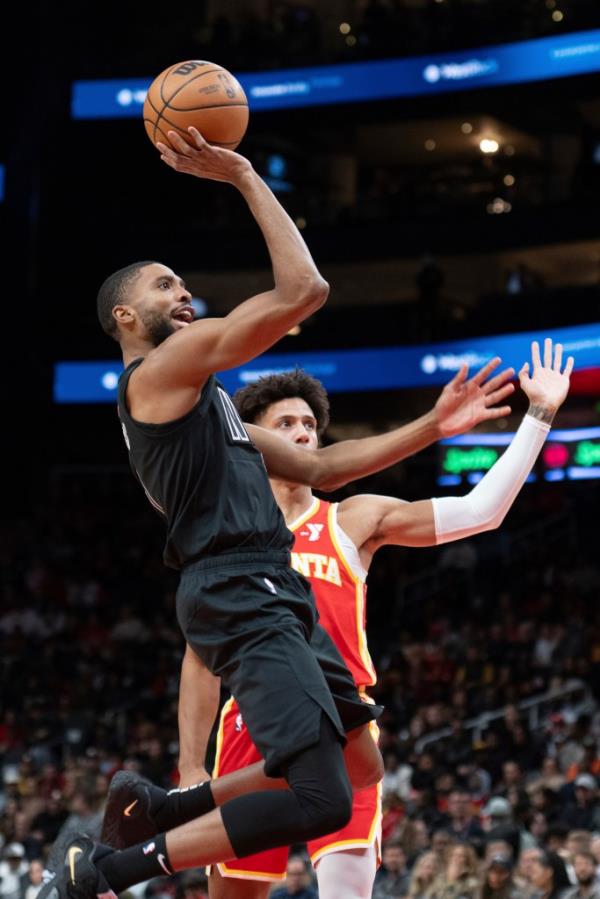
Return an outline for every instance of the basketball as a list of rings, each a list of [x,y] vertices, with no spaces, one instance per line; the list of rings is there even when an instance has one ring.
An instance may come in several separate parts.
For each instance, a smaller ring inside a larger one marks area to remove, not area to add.
[[[153,144],[159,141],[169,145],[167,134],[169,130],[177,131],[183,138],[193,143],[187,129],[193,125],[210,144],[232,150],[238,146],[246,131],[249,115],[247,98],[242,87],[232,74],[218,64],[197,60],[190,60],[172,65],[159,74],[151,84],[145,100],[143,113],[145,129]]]

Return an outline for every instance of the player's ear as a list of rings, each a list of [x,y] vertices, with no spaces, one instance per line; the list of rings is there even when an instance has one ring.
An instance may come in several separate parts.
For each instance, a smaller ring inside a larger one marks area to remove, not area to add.
[[[127,305],[116,305],[112,310],[113,317],[120,327],[125,327],[130,326],[134,323],[136,316],[132,307]]]

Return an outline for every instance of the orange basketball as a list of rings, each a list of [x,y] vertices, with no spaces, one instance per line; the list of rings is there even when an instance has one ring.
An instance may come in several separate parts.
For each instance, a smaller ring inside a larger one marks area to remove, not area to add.
[[[194,126],[209,143],[229,149],[235,149],[242,139],[247,128],[249,115],[247,98],[237,79],[227,70],[215,63],[197,60],[189,60],[171,66],[163,71],[151,84],[144,105],[144,123],[148,136],[154,144],[158,141],[168,144],[167,131],[173,130],[192,143],[187,127]]]

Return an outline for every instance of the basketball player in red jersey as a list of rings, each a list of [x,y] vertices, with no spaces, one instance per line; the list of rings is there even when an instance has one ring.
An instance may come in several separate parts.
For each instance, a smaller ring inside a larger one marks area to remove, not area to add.
[[[562,347],[546,339],[543,365],[537,343],[532,344],[533,375],[527,362],[520,372],[520,384],[530,400],[529,410],[508,450],[469,495],[408,503],[395,498],[370,495],[354,496],[334,505],[315,498],[308,487],[271,478],[274,495],[295,538],[291,565],[311,581],[322,624],[333,639],[362,692],[375,683],[376,675],[366,645],[365,582],[374,551],[386,544],[422,546],[455,540],[499,526],[528,475],[548,433],[552,419],[567,393],[572,357],[562,369]],[[355,793],[352,819],[341,831],[309,842],[308,849],[317,872],[320,899],[369,899],[378,862],[378,843],[381,811],[378,786]],[[267,377],[238,392],[234,400],[243,419],[279,434],[292,442],[315,448],[328,420],[328,398],[321,384],[302,372]],[[213,866],[210,881],[210,899],[266,899],[271,881],[284,879],[288,850],[278,849]],[[207,743],[199,736],[198,709],[190,699],[191,687],[207,677],[186,654],[180,703],[182,787],[194,784],[206,777],[200,756]],[[233,697],[221,712],[214,777],[220,777],[260,761]]]
[[[311,489],[271,478],[274,495],[295,538],[291,556],[291,565],[310,581],[319,612],[320,621],[340,651],[362,695],[376,683],[376,673],[368,650],[366,638],[366,580],[369,558],[363,551],[362,558],[349,534],[353,531],[344,503],[334,504],[313,497]],[[308,842],[308,852],[317,871],[320,897],[370,897],[380,854],[381,806],[381,787],[376,785],[354,793],[351,822],[339,832]],[[319,381],[301,371],[265,377],[238,392],[234,398],[237,408],[246,421],[274,431],[296,443],[314,448],[329,419],[329,404],[326,392]],[[270,882],[282,880],[286,873],[288,849],[284,847],[214,866],[210,880],[210,899],[261,899],[268,895]],[[220,720],[213,778],[261,761],[261,757],[252,742],[233,696],[224,706]],[[371,731],[377,737],[375,725]]]

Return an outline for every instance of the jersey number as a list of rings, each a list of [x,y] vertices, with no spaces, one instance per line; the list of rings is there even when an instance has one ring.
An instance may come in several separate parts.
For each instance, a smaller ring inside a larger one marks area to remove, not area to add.
[[[236,442],[250,442],[250,438],[245,430],[243,423],[230,397],[220,386],[217,390],[223,407],[225,418],[231,438]]]

